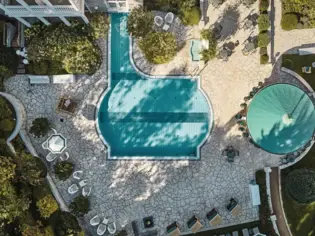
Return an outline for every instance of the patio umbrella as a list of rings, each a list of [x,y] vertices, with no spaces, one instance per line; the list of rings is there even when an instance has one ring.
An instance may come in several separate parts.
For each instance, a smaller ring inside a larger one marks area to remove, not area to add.
[[[48,149],[51,153],[55,154],[59,154],[63,152],[66,148],[67,147],[66,140],[61,134],[53,134],[55,135],[51,135],[47,142],[48,144]]]

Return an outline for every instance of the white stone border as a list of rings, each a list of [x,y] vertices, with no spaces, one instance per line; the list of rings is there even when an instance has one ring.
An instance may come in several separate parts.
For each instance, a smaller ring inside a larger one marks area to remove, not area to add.
[[[111,88],[111,33],[112,27],[111,22],[109,26],[108,37],[107,59],[108,61],[107,65],[108,77],[108,86],[100,97],[96,107],[95,113],[96,121],[95,119],[96,125],[96,129],[100,138],[107,148],[107,159],[116,160],[130,159],[139,160],[145,160],[149,159],[154,161],[157,160],[200,160],[201,156],[201,148],[206,142],[210,140],[212,131],[214,126],[214,117],[213,108],[211,103],[207,95],[202,88],[200,81],[200,76],[188,76],[190,75],[182,76],[155,76],[143,73],[135,64],[133,58],[133,50],[132,45],[133,41],[130,35],[129,38],[129,59],[136,72],[140,75],[147,78],[156,79],[176,79],[180,78],[184,79],[191,78],[191,80],[197,80],[197,85],[198,89],[202,94],[205,98],[209,106],[210,115],[210,119],[208,123],[208,131],[205,137],[197,147],[197,155],[195,159],[192,158],[192,156],[179,156],[175,158],[174,156],[165,157],[161,158],[157,157],[152,160],[152,156],[133,156],[131,159],[130,156],[120,156],[118,157],[110,155],[110,145],[106,141],[103,136],[100,129],[98,119],[98,115],[100,110],[100,106],[105,96]]]
[[[284,67],[281,67],[281,71],[289,74],[294,77],[304,85],[310,92],[314,93],[314,92],[313,88],[309,85],[305,79],[300,76],[300,75],[293,71]],[[311,143],[311,145],[302,153],[293,161],[295,162],[291,162],[284,165],[280,165],[279,168],[280,169],[284,169],[288,167],[293,165],[302,159],[310,150],[314,144],[314,140],[312,138]]]

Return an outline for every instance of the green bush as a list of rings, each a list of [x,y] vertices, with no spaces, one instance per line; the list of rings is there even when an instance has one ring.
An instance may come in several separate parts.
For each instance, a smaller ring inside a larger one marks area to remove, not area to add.
[[[36,206],[37,206],[40,212],[41,217],[45,218],[49,218],[54,212],[58,210],[58,204],[52,195],[51,194],[44,197],[38,201],[36,202]]]
[[[48,75],[52,75],[67,74],[67,73],[64,68],[63,66],[64,66],[62,62],[60,61],[51,61],[50,64],[48,72]]]
[[[34,225],[28,225],[26,224],[21,227],[22,229],[22,236],[54,236],[54,233],[52,227],[48,226],[47,227],[43,227],[41,222],[39,221]]]
[[[128,234],[126,230],[122,230],[118,231],[115,235],[116,236],[128,236]]]
[[[266,12],[268,10],[269,6],[269,0],[260,0],[259,4],[259,8],[260,12]]]
[[[49,62],[45,60],[37,62],[33,62],[33,69],[35,73],[35,74],[40,75],[46,75],[48,74]]]
[[[104,38],[105,39],[107,35],[109,27],[109,20],[107,16],[102,12],[95,12],[97,13],[87,14],[87,16],[89,20],[90,31],[90,35],[94,41],[100,38]]]
[[[5,66],[10,72],[10,74],[16,74],[18,65],[18,60],[19,60],[14,49],[2,46],[0,46],[0,64],[1,66]]]
[[[261,47],[260,50],[260,55],[264,55],[269,53],[268,52],[266,47]]]
[[[260,64],[267,64],[269,62],[269,58],[268,54],[264,54],[266,55],[261,55],[260,58]]]
[[[87,212],[88,214],[90,206],[89,199],[86,197],[82,196],[78,196],[70,203],[69,207],[72,213],[77,216],[84,216]]]
[[[141,7],[137,7],[139,8],[134,8],[131,12],[128,17],[128,21],[127,25],[128,31],[133,37],[138,38],[142,38],[153,31],[154,17],[153,13],[146,11]]]
[[[270,42],[270,38],[268,34],[268,32],[260,32],[258,36],[258,47],[267,47]]]
[[[50,125],[47,119],[48,118],[36,118],[32,123],[32,125],[30,129],[30,133],[34,135],[35,137],[39,137],[44,136],[47,134],[50,129]]]
[[[196,7],[194,7],[190,9],[184,9],[181,13],[180,17],[184,25],[198,25],[201,17],[200,9]]]
[[[161,64],[166,63],[172,60],[176,54],[177,46],[175,37],[172,33],[164,32],[151,32],[153,33],[149,33],[146,37],[139,41],[139,46],[148,61],[155,64]]]
[[[260,32],[263,31],[269,30],[268,29],[270,26],[270,20],[268,14],[260,14],[258,18],[258,27]]]
[[[4,119],[0,121],[0,131],[9,132],[13,131],[13,130],[15,126],[15,124],[12,119],[7,119],[9,118],[5,119]]]
[[[57,177],[61,180],[65,180],[69,178],[71,175],[74,169],[74,165],[71,162],[67,161],[61,161],[63,162],[58,162],[54,167],[55,173]]]
[[[303,168],[305,169],[296,169],[289,173],[286,178],[285,181],[285,186],[287,193],[291,198],[297,202],[302,204],[306,204],[311,203],[315,201],[315,172],[314,170]]]
[[[297,28],[297,23],[298,25],[299,20],[297,15],[292,13],[287,13],[289,14],[284,14],[282,17],[281,21],[281,25],[283,30],[288,30],[286,31],[292,30]]]
[[[8,157],[0,156],[0,184],[4,183],[4,182],[12,180],[15,176],[15,174],[16,164],[13,162],[12,158]]]
[[[70,213],[68,212],[57,211],[55,214],[53,214],[51,218],[52,220],[51,224],[54,227],[56,236],[84,236],[84,234],[80,226],[76,217]]]
[[[214,34],[212,30],[208,29],[205,29],[201,31],[201,38],[209,41],[209,48],[206,50],[201,51],[202,59],[206,61],[206,62],[216,57],[217,53],[217,41]]]
[[[36,23],[32,24],[32,27],[26,28],[24,31],[25,38],[29,43],[31,39],[37,36],[41,33],[46,29],[46,26],[41,22]]]

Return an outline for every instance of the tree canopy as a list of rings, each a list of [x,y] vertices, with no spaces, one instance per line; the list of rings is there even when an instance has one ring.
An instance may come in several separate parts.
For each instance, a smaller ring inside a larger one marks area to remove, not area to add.
[[[133,35],[132,36],[136,38],[140,38],[144,37],[149,33],[153,31],[153,24],[154,16],[151,12],[143,10],[142,6],[137,8],[134,8],[131,12],[128,17],[128,25],[127,23],[128,32]]]

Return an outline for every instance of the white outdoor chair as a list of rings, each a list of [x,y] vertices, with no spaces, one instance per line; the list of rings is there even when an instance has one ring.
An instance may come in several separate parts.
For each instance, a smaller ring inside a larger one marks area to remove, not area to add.
[[[46,155],[46,160],[49,162],[51,162],[55,160],[57,156],[57,155],[50,153],[48,153],[47,157]]]
[[[58,134],[58,131],[57,133],[56,129],[51,128],[51,130],[55,133],[53,134]]]
[[[164,22],[163,18],[159,16],[155,16],[154,19],[154,23],[159,27],[161,27],[162,26]]]
[[[48,141],[46,141],[42,143],[42,148],[44,149],[48,149]]]
[[[165,31],[168,31],[170,27],[171,26],[167,24],[163,24],[165,25],[161,28]]]
[[[79,188],[77,184],[72,184],[68,189],[68,193],[71,194],[76,194],[74,193],[78,192]]]
[[[67,152],[65,152],[65,156],[64,158],[61,154],[60,159],[63,161],[65,161],[69,159],[69,153]]]
[[[114,221],[112,224],[111,222],[108,226],[108,232],[111,234],[115,234],[116,230],[116,225]]]
[[[75,171],[73,174],[73,178],[79,180],[81,179],[83,172],[82,170],[78,170],[80,171]]]
[[[174,20],[174,14],[172,12],[168,12],[165,17],[165,22],[169,24],[172,24]]]
[[[94,216],[90,221],[90,225],[92,226],[95,226],[100,224],[101,220],[99,216],[100,215],[98,215]]]
[[[83,187],[82,190],[82,194],[84,197],[88,197],[90,195],[91,191],[91,187]]]
[[[106,231],[106,227],[107,228],[105,224],[101,223],[101,225],[100,223],[97,229],[97,234],[101,236],[102,234],[103,236]]]

